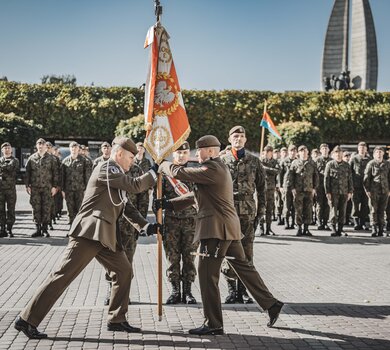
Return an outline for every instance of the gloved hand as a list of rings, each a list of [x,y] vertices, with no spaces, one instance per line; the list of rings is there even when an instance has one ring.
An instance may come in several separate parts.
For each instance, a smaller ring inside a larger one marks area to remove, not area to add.
[[[166,199],[167,198],[164,198],[160,199],[154,199],[152,205],[152,209],[155,214],[160,208],[164,209],[173,210],[173,205],[171,201]]]
[[[161,230],[162,226],[162,225],[158,223],[150,223],[146,228],[146,230],[141,230],[140,235],[141,236],[146,237],[144,236],[149,236],[157,234],[157,229],[160,228]]]
[[[151,171],[152,170],[157,174],[158,174],[159,164],[158,164],[154,162],[153,163],[151,167]]]

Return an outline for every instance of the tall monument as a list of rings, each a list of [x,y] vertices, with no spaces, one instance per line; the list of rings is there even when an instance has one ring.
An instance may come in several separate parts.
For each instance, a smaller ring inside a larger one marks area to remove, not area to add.
[[[370,89],[376,90],[377,86],[378,70],[378,58],[375,28],[369,0],[335,0],[328,26],[325,41],[322,65],[321,76],[323,82],[325,78],[338,77],[343,72],[350,72],[349,76],[351,80],[350,88],[363,90]]]

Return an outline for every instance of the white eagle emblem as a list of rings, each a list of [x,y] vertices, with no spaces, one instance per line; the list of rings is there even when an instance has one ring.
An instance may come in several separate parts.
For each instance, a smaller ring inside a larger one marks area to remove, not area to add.
[[[110,165],[109,170],[112,174],[116,174],[120,173],[119,167],[118,169],[116,166],[111,166]]]
[[[159,81],[156,86],[155,97],[154,102],[159,105],[168,104],[175,100],[175,94],[171,91],[171,87],[166,85],[168,84],[164,81]]]

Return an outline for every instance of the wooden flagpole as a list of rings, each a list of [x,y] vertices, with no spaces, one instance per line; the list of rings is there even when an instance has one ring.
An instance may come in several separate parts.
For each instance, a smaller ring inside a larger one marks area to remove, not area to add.
[[[261,156],[261,155],[263,151],[264,145],[265,129],[266,128],[262,127],[261,137],[260,148],[260,158]],[[267,100],[265,100],[264,103],[264,108],[263,117],[264,115],[267,110]]]
[[[157,308],[159,321],[162,321],[162,232],[158,228],[157,237],[157,263],[158,277],[158,289]],[[162,173],[158,174],[157,187],[157,199],[162,199]],[[163,223],[163,216],[162,207],[157,211],[156,218],[158,223],[162,225]]]

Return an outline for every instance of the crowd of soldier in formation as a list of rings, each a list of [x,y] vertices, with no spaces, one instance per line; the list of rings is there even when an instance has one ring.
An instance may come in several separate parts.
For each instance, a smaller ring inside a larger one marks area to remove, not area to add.
[[[266,146],[260,158],[247,151],[245,145],[247,140],[245,130],[242,126],[235,126],[230,131],[228,137],[230,145],[220,153],[221,160],[228,166],[232,177],[235,207],[240,220],[242,235],[242,243],[247,259],[253,262],[253,245],[256,230],[259,229],[261,235],[274,235],[271,224],[276,220],[287,229],[296,229],[296,236],[312,236],[308,225],[318,224],[317,230],[331,230],[331,236],[340,236],[344,233],[343,228],[353,218],[355,230],[368,230],[370,223],[373,237],[390,234],[390,161],[384,160],[385,150],[375,146],[372,159],[364,142],[358,144],[356,154],[351,155],[336,145],[331,152],[327,144],[321,144],[319,150],[315,149],[309,154],[308,148],[303,145],[274,150],[271,146]],[[89,177],[98,163],[110,159],[111,145],[104,141],[101,146],[101,156],[92,161],[88,154],[88,148],[75,142],[69,143],[70,155],[60,161],[58,149],[41,138],[36,141],[36,153],[30,156],[26,164],[25,187],[30,196],[36,230],[31,237],[49,236],[48,230],[61,214],[64,197],[71,225],[80,207]],[[166,274],[172,286],[172,292],[166,304],[189,303],[197,303],[190,290],[196,275],[194,261],[198,243],[193,243],[196,209],[192,207],[179,213],[169,208],[165,209],[163,236],[164,247],[169,265]],[[16,173],[19,168],[19,161],[12,156],[12,146],[6,142],[1,145],[2,156],[0,160],[0,237],[13,236],[12,229],[15,220],[16,187]],[[254,303],[230,265],[226,263],[221,268],[226,279],[229,293],[225,303]],[[138,233],[124,215],[118,222],[121,242],[131,265],[136,250]],[[163,182],[164,196],[168,200],[193,190],[194,184],[179,181],[165,176]],[[148,172],[152,164],[145,156],[145,150],[142,143],[138,143],[135,161],[129,172],[134,178]],[[136,194],[128,194],[128,198],[143,216],[147,216],[151,190]],[[173,154],[173,163],[187,167],[190,159],[190,145],[186,141]],[[108,283],[108,293],[104,304],[109,305],[111,285],[110,276],[106,275]]]

